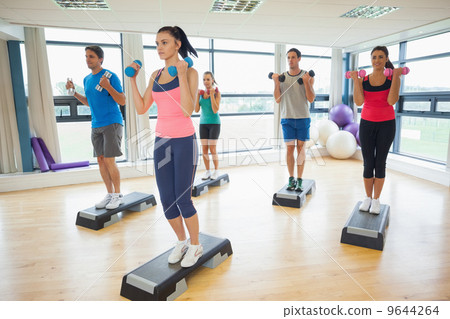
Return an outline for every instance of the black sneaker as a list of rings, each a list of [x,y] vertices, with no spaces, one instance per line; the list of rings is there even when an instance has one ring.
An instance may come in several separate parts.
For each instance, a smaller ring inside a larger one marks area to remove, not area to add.
[[[303,192],[302,183],[302,178],[297,178],[297,180],[295,190],[297,192]]]
[[[289,177],[289,181],[286,189],[290,191],[294,190],[296,186],[296,182],[294,178],[295,177]]]

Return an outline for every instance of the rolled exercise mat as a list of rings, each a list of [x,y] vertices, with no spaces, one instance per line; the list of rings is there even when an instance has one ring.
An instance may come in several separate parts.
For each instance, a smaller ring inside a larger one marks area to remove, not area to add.
[[[57,170],[73,168],[89,166],[89,161],[80,161],[80,162],[62,163],[55,163],[50,165],[50,168],[53,170]]]
[[[32,147],[35,154],[35,156],[39,165],[41,172],[44,172],[49,171],[49,167],[46,161],[42,150],[37,138],[36,137],[32,137],[31,140]]]
[[[42,138],[37,138],[40,146],[43,152],[45,158],[49,166],[52,164],[56,163],[55,162],[48,149],[46,146],[46,145]]]

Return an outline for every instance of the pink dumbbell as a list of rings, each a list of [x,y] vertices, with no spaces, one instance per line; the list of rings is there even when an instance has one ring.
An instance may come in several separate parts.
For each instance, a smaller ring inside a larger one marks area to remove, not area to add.
[[[358,76],[361,78],[365,77],[366,73],[366,71],[365,70],[362,70],[358,71]],[[345,77],[348,79],[352,78],[351,77],[351,71],[347,71],[345,74]]]
[[[206,92],[203,90],[199,90],[199,95],[202,95],[202,97],[205,93]],[[217,87],[215,89],[215,93],[218,93],[219,91]],[[210,94],[210,90],[205,91],[208,92],[206,93]]]
[[[393,69],[387,68],[384,71],[384,75],[387,76],[392,76],[393,72]],[[403,75],[407,75],[410,71],[411,70],[407,67],[403,67],[402,69],[402,73]]]
[[[215,93],[218,93],[219,91],[217,87],[215,89]],[[207,90],[207,93],[210,94],[210,90]]]

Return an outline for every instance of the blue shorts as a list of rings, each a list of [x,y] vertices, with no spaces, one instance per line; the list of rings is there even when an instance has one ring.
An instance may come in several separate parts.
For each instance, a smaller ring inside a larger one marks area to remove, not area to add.
[[[309,141],[310,137],[309,131],[311,120],[310,118],[304,118],[300,119],[281,119],[281,122],[284,140],[285,142],[289,142],[294,140]]]

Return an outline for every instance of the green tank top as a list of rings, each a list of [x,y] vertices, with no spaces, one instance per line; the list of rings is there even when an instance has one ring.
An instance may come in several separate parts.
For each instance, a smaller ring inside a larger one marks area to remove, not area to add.
[[[200,124],[221,124],[220,117],[218,113],[214,113],[212,109],[211,102],[211,98],[205,99],[204,100],[203,96],[200,96],[200,100],[199,102],[201,109]]]

